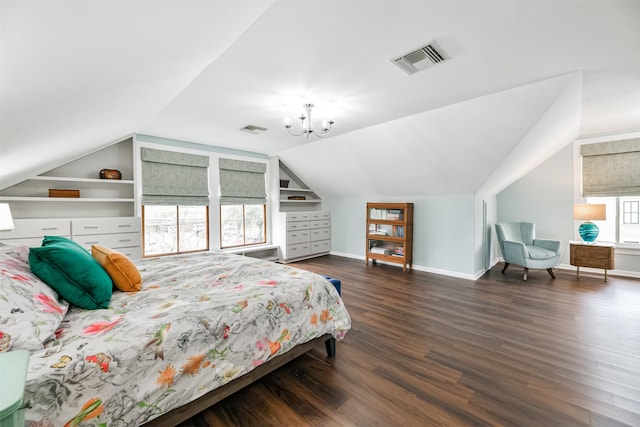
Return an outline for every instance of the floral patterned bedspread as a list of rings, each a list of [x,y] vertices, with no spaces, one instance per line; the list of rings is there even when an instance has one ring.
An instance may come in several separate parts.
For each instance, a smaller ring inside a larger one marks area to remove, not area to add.
[[[132,293],[115,291],[109,309],[89,311],[71,307],[54,337],[43,349],[31,355],[24,400],[31,400],[33,407],[26,412],[27,426],[136,426],[191,401],[298,345],[328,332],[340,340],[350,327],[351,320],[336,289],[321,276],[287,266],[256,259],[220,253],[204,253],[141,260],[136,263],[142,275],[143,291]]]

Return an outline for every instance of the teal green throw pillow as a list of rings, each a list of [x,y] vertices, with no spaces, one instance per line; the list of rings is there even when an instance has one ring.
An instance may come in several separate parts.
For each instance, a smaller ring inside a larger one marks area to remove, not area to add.
[[[52,236],[45,236],[42,247],[30,248],[29,257],[29,263],[32,272],[52,288],[57,291],[59,295],[73,305],[86,309],[108,308],[111,299],[113,283],[110,277],[90,253],[74,241],[62,237]]]

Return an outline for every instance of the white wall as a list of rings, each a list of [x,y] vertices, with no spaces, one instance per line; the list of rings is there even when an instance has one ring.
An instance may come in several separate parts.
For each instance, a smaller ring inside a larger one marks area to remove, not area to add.
[[[409,198],[405,199],[393,199],[338,197],[323,199],[323,209],[332,212],[332,253],[364,260],[366,248],[366,202],[414,202],[414,230],[413,265],[415,269],[473,279],[473,228],[474,208],[473,195],[447,195]]]

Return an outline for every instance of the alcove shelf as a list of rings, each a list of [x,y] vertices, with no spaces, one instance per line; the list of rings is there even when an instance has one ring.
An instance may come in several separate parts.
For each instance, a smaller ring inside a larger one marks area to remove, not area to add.
[[[9,203],[14,218],[23,218],[46,217],[52,218],[86,216],[133,216],[135,211],[135,183],[133,177],[133,136],[43,172],[29,177],[13,185],[0,189],[0,201]],[[48,197],[51,189],[79,190],[79,197]],[[118,169],[124,179],[99,179],[100,169]]]

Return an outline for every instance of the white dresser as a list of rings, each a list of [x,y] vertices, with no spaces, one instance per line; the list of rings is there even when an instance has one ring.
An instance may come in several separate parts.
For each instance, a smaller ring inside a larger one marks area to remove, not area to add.
[[[131,259],[138,259],[142,258],[141,239],[141,223],[139,217],[111,217],[107,218],[54,218],[32,219],[14,219],[15,229],[0,232],[0,240],[16,244],[22,244],[34,247],[41,246],[43,236],[59,236],[72,239],[90,251],[93,244],[101,245],[119,251]]]
[[[285,213],[285,238],[282,250],[283,260],[285,262],[322,255],[329,253],[331,246],[331,225],[330,212],[324,211],[303,211],[301,212],[289,212]]]

